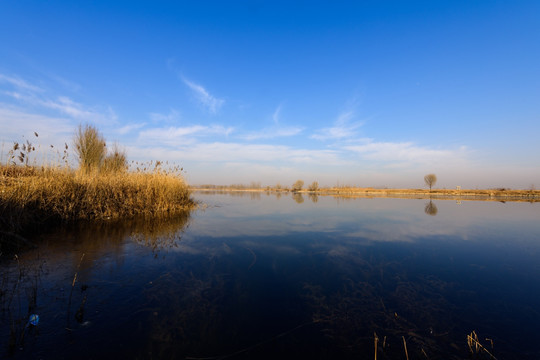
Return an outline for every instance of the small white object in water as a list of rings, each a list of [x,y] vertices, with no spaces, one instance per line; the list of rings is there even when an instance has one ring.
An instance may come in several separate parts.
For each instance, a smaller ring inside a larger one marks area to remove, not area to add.
[[[39,322],[39,315],[35,314],[31,314],[33,315],[30,315],[28,323],[34,326],[37,326]]]

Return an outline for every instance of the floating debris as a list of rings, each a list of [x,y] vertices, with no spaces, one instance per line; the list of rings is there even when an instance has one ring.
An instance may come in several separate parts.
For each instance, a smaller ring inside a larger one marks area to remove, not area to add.
[[[39,315],[35,314],[31,314],[29,318],[28,324],[35,326],[37,326],[39,322]]]

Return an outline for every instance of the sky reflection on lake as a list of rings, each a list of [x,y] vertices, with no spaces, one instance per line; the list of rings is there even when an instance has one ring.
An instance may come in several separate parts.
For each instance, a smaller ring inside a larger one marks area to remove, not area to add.
[[[379,358],[403,358],[403,337],[411,358],[421,358],[425,352],[431,358],[464,358],[469,355],[465,337],[475,329],[482,341],[487,337],[494,340],[493,354],[504,359],[532,359],[540,357],[536,328],[540,318],[537,306],[540,301],[540,205],[527,203],[465,202],[404,199],[351,199],[303,195],[302,201],[288,194],[278,197],[261,193],[240,195],[196,193],[196,198],[208,205],[204,210],[166,221],[72,226],[39,237],[39,248],[18,255],[18,260],[3,255],[1,353],[9,357],[102,358],[267,358],[373,358],[375,332],[379,338]],[[24,328],[29,311],[38,313],[42,320],[38,328]],[[16,348],[8,349],[10,333],[16,333]],[[78,278],[72,291],[73,274]]]

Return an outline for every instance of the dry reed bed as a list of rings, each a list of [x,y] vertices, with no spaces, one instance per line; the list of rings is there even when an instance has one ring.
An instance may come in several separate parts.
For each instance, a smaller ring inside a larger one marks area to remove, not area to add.
[[[343,197],[378,197],[401,198],[408,199],[412,198],[427,199],[452,200],[461,200],[516,201],[535,202],[540,201],[540,190],[521,190],[499,189],[469,189],[461,190],[433,189],[432,191],[421,189],[381,189],[359,188],[326,188],[318,191],[318,195],[327,195]]]
[[[425,198],[442,199],[481,200],[510,201],[540,201],[540,190],[483,189],[466,189],[460,190],[438,189],[399,189],[383,189],[348,187],[330,187],[328,188],[320,188],[315,191],[304,189],[296,192],[305,193],[313,193],[319,195],[326,195],[344,197],[380,197],[403,198]],[[255,189],[251,188],[230,188],[224,187],[216,188],[203,187],[191,187],[192,190],[207,192],[213,191],[232,192],[292,192],[287,188],[275,188],[271,187]]]
[[[63,221],[86,219],[116,219],[138,215],[152,215],[169,214],[192,208],[194,204],[187,185],[180,176],[157,170],[151,172],[87,173],[66,168],[45,167],[9,166],[0,166],[0,230],[9,231],[21,230],[22,227],[46,222],[50,220]]]
[[[460,190],[448,189],[432,189],[431,191],[427,189],[383,189],[344,187],[337,187],[335,188],[322,188],[317,192],[324,193],[359,193],[363,194],[400,195],[404,195],[408,194],[415,195],[433,195],[462,196],[511,197],[540,197],[540,190],[522,190],[500,189],[464,189]]]

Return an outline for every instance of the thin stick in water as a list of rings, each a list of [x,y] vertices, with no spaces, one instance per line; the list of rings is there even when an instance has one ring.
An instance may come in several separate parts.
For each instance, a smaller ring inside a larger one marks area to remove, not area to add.
[[[407,348],[406,341],[404,337],[405,336],[402,336],[404,347],[405,352],[406,356],[406,359],[409,360]]]
[[[376,333],[374,331],[374,360],[377,360],[377,350],[378,340],[379,340]]]
[[[70,293],[68,304],[67,317],[67,322],[66,329],[71,331],[69,324],[70,312],[71,303],[72,299],[73,290],[77,279],[78,273],[79,270],[85,255],[85,253],[83,253],[80,260],[72,282],[72,287]]]

